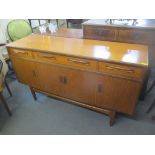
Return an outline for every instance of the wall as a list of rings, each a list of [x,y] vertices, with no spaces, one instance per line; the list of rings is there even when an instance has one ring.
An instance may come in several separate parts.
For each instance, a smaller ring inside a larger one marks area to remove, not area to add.
[[[9,38],[7,32],[7,27],[8,23],[13,19],[0,19],[0,27],[1,27],[3,32],[6,36],[7,40]]]

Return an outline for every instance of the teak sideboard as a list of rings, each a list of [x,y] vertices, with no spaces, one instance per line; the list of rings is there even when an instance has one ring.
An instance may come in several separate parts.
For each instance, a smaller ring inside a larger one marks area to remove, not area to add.
[[[135,108],[141,91],[148,67],[148,50],[147,46],[122,43],[100,41],[80,39],[38,35],[32,34],[32,35],[9,44],[7,46],[12,63],[19,81],[29,86],[34,97],[36,100],[35,92],[41,92],[46,94],[49,96],[69,102],[100,112],[104,113],[110,116],[110,126],[114,123],[116,113],[119,112],[131,115],[134,114]]]

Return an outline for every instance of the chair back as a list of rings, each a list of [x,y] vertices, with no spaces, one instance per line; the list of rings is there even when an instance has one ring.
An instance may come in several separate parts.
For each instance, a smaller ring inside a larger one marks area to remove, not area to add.
[[[8,66],[4,58],[0,52],[0,59],[3,64],[2,68],[1,73],[3,73],[4,77],[5,77],[8,71]]]
[[[4,85],[4,81],[8,71],[8,66],[5,61],[2,55],[1,56],[1,52],[0,55],[1,66],[0,75],[0,92],[3,91]]]
[[[10,38],[12,41],[16,41],[17,40],[25,37],[31,34],[32,33],[32,29],[29,23],[24,20],[14,20],[10,22],[9,23],[7,27],[8,34]]]

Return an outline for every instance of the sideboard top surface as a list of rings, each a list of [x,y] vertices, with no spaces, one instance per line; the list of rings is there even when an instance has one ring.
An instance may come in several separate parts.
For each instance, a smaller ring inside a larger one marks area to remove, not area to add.
[[[50,52],[54,53],[59,54],[74,56],[88,58],[88,59],[103,60],[110,61],[118,63],[124,63],[136,65],[141,66],[148,66],[148,47],[143,45],[113,42],[104,41],[92,40],[85,39],[69,38],[51,36],[43,35],[33,34],[26,37],[16,41],[8,44],[7,47],[11,47],[16,48],[23,49],[46,52]]]

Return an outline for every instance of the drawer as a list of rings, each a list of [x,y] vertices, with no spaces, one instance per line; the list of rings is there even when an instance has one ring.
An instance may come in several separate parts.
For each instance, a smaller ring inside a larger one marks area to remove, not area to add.
[[[59,62],[62,64],[67,65],[72,67],[76,67],[86,69],[97,70],[97,62],[93,60],[89,60],[80,58],[70,57],[65,56],[61,56],[59,59]]]
[[[145,71],[141,68],[130,66],[116,64],[110,63],[99,62],[99,71],[101,72],[117,75],[124,76],[133,78],[138,79],[142,79],[144,76]]]
[[[136,43],[145,44],[153,44],[155,43],[154,39],[155,41],[155,31],[147,30],[137,30],[133,29],[135,30],[119,30],[119,33],[118,40],[122,42]]]
[[[49,53],[45,53],[41,52],[43,53],[39,52],[33,52],[33,57],[38,60],[48,61],[49,62],[58,62],[58,55],[53,54]]]
[[[9,52],[11,56],[14,56],[26,58],[32,58],[32,54],[31,51],[18,49],[10,49]]]
[[[84,28],[84,38],[90,39],[105,40],[110,40],[112,41],[116,39],[116,29],[114,28],[112,29],[108,27],[93,27],[87,26],[85,27]]]

